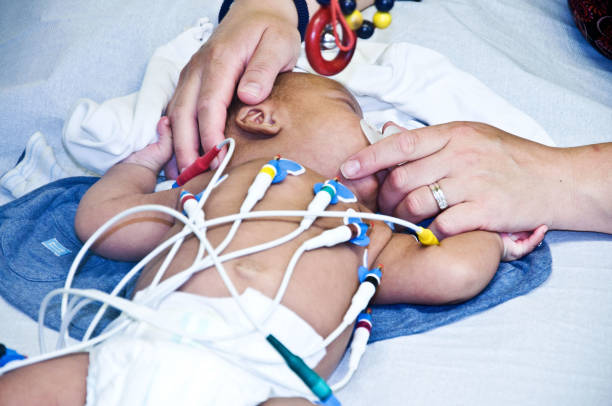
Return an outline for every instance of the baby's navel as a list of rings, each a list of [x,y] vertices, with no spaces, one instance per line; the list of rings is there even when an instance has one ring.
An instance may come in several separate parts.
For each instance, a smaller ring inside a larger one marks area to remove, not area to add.
[[[243,278],[247,280],[260,276],[263,269],[260,263],[249,259],[239,259],[234,265],[234,269],[237,275],[236,276]]]

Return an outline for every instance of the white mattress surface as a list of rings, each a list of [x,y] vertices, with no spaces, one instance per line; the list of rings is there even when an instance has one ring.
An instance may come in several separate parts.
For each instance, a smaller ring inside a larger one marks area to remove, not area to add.
[[[612,397],[612,237],[593,233],[551,232],[547,237],[553,256],[553,270],[550,279],[526,296],[519,297],[485,312],[423,334],[388,340],[370,345],[353,380],[338,395],[345,405],[493,405],[611,405]],[[58,0],[21,2],[0,0],[0,150],[0,174],[13,166],[30,135],[39,130],[58,146],[64,117],[79,97],[89,97],[100,101],[137,90],[146,62],[154,48],[176,35],[176,26],[187,27],[199,17],[217,11],[220,2],[164,1],[121,0],[102,3]],[[436,49],[536,119],[560,146],[612,141],[612,62],[599,54],[584,41],[572,21],[565,0],[452,0],[424,0],[418,3],[395,3],[393,25],[386,31],[377,31],[374,41],[395,40],[410,41]],[[0,341],[29,355],[37,354],[36,324],[0,300]]]

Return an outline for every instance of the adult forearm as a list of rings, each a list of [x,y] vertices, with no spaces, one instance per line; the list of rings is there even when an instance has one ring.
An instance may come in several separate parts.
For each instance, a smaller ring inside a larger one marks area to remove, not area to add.
[[[430,227],[440,238],[472,230],[485,230],[503,232],[531,231],[544,224],[549,229],[612,232],[612,143],[570,148],[554,148],[529,141],[484,124],[471,122],[455,122],[409,131],[404,130],[355,154],[341,169],[347,179],[360,179],[387,167],[389,172],[379,190],[378,203],[381,211],[416,222],[429,217],[436,217]],[[434,197],[430,187],[434,182],[443,193],[448,207],[443,209]]]
[[[612,233],[612,143],[605,143],[571,148],[561,149],[555,152],[559,157],[557,168],[560,174],[558,181],[558,189],[556,196],[561,204],[554,204],[554,218],[550,228],[557,229],[605,232]]]

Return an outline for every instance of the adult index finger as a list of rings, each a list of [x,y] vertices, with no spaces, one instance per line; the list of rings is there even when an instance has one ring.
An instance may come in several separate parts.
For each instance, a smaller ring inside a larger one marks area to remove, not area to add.
[[[385,138],[373,145],[367,147],[349,158],[341,167],[342,175],[348,179],[357,179],[408,161],[413,161],[430,155],[440,150],[446,145],[450,138],[449,123],[410,130],[403,129],[398,133]]]
[[[201,145],[206,152],[221,142],[225,137],[224,133],[225,129],[227,110],[231,103],[236,85],[244,66],[241,60],[237,60],[236,55],[229,55],[223,51],[215,51],[202,68],[202,81],[197,104],[197,116]]]
[[[167,115],[170,120],[170,124],[173,135],[174,150],[179,171],[188,166],[198,157],[198,150],[199,144],[198,129],[196,119],[196,106],[197,96],[200,85],[200,76],[192,72],[187,72],[177,87],[175,94],[169,104],[167,111]]]
[[[264,32],[258,45],[249,61],[238,87],[238,96],[244,103],[251,104],[259,103],[269,96],[277,76],[281,72],[290,70],[294,67],[298,57],[300,48],[299,34],[295,31],[293,41],[288,41],[287,36],[291,34],[278,32],[272,28],[270,28]]]

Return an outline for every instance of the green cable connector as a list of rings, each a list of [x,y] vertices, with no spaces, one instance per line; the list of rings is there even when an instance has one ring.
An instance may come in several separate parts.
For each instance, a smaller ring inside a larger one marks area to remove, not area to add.
[[[326,184],[321,189],[321,191],[324,191],[327,192],[330,196],[332,200],[336,194],[336,193],[335,189],[331,186]]]
[[[294,371],[298,376],[313,393],[316,396],[323,402],[327,400],[333,394],[331,389],[323,378],[321,377],[312,369],[299,357],[294,354],[288,349],[277,339],[270,333],[266,338],[267,340],[283,358],[290,369]]]

